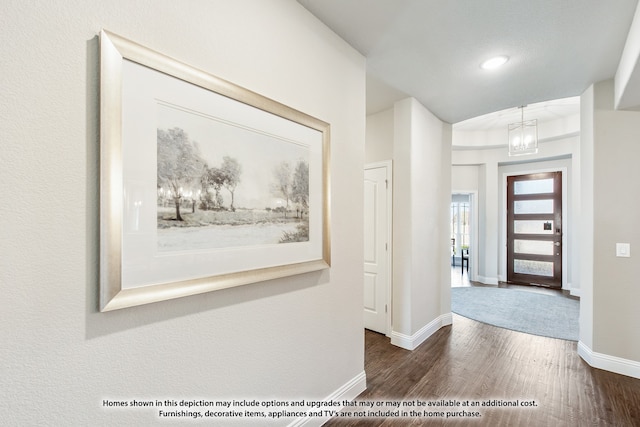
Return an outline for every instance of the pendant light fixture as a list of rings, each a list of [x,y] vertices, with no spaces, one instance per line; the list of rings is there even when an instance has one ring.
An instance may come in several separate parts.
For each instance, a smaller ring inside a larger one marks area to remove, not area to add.
[[[524,110],[525,106],[521,106],[521,121],[516,123],[508,124],[508,150],[509,156],[514,156],[530,154],[534,154],[538,152],[537,121],[536,119],[527,121],[524,121]]]

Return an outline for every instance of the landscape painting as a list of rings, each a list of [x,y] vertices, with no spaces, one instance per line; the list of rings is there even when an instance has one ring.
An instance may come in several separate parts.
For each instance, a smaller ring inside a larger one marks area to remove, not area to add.
[[[100,38],[100,311],[109,311],[329,269],[331,264],[330,209],[330,124],[324,121],[110,32],[103,29]]]
[[[157,115],[157,252],[196,251],[266,245],[277,245],[309,241],[309,147],[302,143],[224,120],[180,106],[158,101]]]

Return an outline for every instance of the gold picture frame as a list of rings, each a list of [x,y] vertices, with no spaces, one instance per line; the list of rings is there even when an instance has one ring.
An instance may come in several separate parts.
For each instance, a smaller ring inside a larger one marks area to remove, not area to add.
[[[100,32],[100,181],[100,312],[114,310],[326,269],[330,266],[329,173],[330,125],[325,122],[107,31]]]

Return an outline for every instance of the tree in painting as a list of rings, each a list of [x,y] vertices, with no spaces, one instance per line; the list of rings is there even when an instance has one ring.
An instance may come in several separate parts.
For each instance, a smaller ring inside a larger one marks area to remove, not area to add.
[[[231,198],[229,210],[235,211],[234,199],[236,187],[240,183],[240,179],[242,168],[239,162],[234,158],[225,155],[221,167],[209,167],[205,165],[200,181],[201,189],[201,205],[204,210],[219,210],[223,209],[224,200],[220,192],[223,187],[229,191]]]
[[[175,220],[183,221],[180,211],[180,205],[186,191],[191,189],[193,182],[201,176],[204,164],[197,144],[191,141],[184,130],[178,127],[166,130],[157,129],[157,178],[159,186],[167,186],[175,204],[176,214]]]
[[[222,209],[224,201],[220,192],[225,180],[224,174],[221,169],[215,167],[209,168],[205,165],[203,173],[200,180],[201,184],[201,205],[204,210],[217,209]],[[211,189],[214,192],[212,196]]]
[[[285,161],[283,161],[276,166],[273,171],[274,181],[272,188],[273,194],[285,199],[284,216],[286,218],[289,207],[289,203],[291,199],[291,189],[292,185],[291,178],[291,167],[289,163]]]
[[[229,192],[231,196],[230,211],[235,211],[234,200],[234,196],[235,190],[237,186],[240,182],[240,177],[242,168],[237,160],[228,156],[224,156],[222,165],[220,169],[222,174],[223,178],[222,184]]]
[[[296,231],[284,231],[279,243],[302,242],[309,241],[309,225],[308,220],[304,220],[305,211],[308,212],[309,202],[309,164],[305,161],[299,160],[292,175],[289,164],[281,163],[275,172],[279,189],[278,193],[287,199],[287,210],[289,199],[298,205],[296,219],[300,222]]]
[[[304,217],[304,211],[308,210],[309,188],[309,167],[307,162],[300,160],[298,163],[294,172],[291,187],[291,199],[300,206],[301,217]]]

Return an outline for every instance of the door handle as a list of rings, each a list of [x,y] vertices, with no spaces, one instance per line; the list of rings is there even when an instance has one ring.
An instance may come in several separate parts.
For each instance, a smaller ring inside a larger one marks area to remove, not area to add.
[[[554,246],[560,246],[560,244],[562,243],[558,242],[553,243],[556,245]]]

